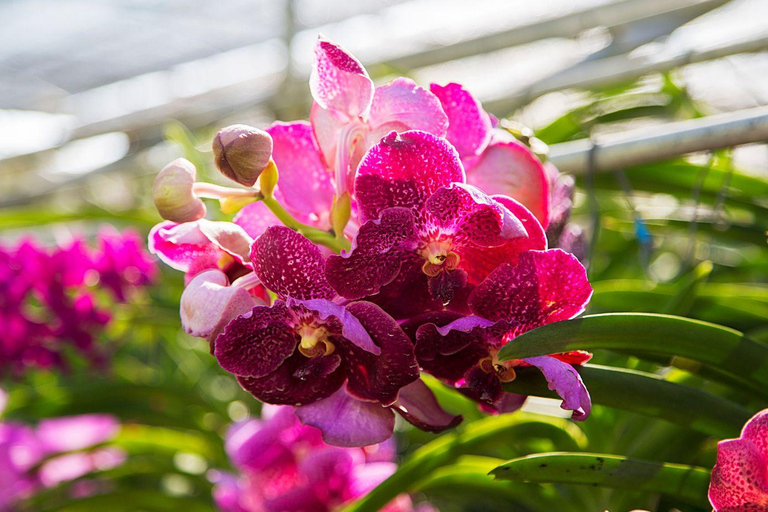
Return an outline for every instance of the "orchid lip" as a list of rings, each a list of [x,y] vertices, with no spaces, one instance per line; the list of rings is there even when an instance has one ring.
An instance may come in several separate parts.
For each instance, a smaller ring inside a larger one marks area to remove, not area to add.
[[[434,277],[444,270],[450,271],[457,268],[460,260],[459,255],[451,250],[452,244],[451,240],[433,240],[428,243],[425,248],[420,251],[420,255],[425,259],[422,270],[427,276]]]
[[[321,356],[327,356],[331,354],[335,351],[335,346],[328,338],[328,333],[325,328],[309,325],[302,325],[297,331],[301,338],[298,347],[299,352],[306,357],[311,358]]]
[[[478,366],[486,373],[494,373],[502,383],[506,383],[514,381],[516,377],[516,373],[513,367],[517,366],[517,362],[515,360],[502,362],[498,360],[496,353],[494,353],[488,357],[484,358],[478,362]]]

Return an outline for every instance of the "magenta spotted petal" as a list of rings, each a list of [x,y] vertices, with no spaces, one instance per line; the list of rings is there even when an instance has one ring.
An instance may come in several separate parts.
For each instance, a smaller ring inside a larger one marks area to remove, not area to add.
[[[381,355],[381,348],[375,343],[366,329],[358,318],[344,307],[328,300],[318,299],[313,299],[304,301],[295,301],[299,304],[316,313],[321,320],[328,320],[331,318],[337,318],[342,324],[342,335],[358,347],[365,351],[375,355]]]
[[[340,46],[320,36],[315,47],[315,58],[309,82],[313,98],[322,108],[337,110],[351,117],[360,116],[367,112],[373,97],[374,85],[361,63]]]
[[[305,300],[310,299],[332,299],[337,295],[325,278],[325,261],[317,246],[305,237],[287,227],[274,226],[267,229],[254,243],[251,249],[251,256],[256,274],[267,288],[282,296]]]
[[[398,401],[393,405],[394,410],[410,423],[427,432],[438,433],[456,427],[464,418],[460,415],[454,415],[447,412],[441,407],[433,393],[425,383],[419,379],[401,389]]]
[[[522,359],[526,362],[540,369],[548,382],[549,389],[555,391],[563,400],[560,408],[573,411],[572,419],[582,421],[588,417],[591,411],[591,398],[578,372],[570,365],[550,356],[540,356]]]
[[[428,198],[440,187],[451,183],[464,181],[464,172],[455,149],[443,139],[422,131],[409,131],[399,134],[391,132],[369,150],[358,169],[355,187],[360,213],[361,222],[379,218],[382,211],[388,208],[400,206],[414,209],[417,215]]]
[[[394,427],[394,414],[391,409],[383,407],[379,403],[363,402],[352,397],[342,388],[328,398],[297,408],[295,412],[302,424],[312,426],[321,430],[323,434],[323,441],[334,446],[351,447],[366,446],[382,442],[391,437]]]
[[[477,315],[490,320],[505,320],[517,325],[515,332],[523,332],[553,322],[570,319],[582,312],[591,297],[592,291],[584,268],[575,257],[559,249],[544,251],[528,251],[521,255],[517,266],[503,264],[472,292],[469,301],[470,306]]]
[[[483,109],[479,102],[465,89],[460,84],[450,83],[444,86],[431,84],[430,91],[438,97],[449,120],[449,124],[446,138],[458,151],[462,159],[479,155],[487,146],[490,142],[492,130],[491,118]]]
[[[391,208],[384,211],[380,219],[370,221],[361,226],[351,250],[339,256],[333,255],[328,258],[326,268],[328,281],[339,294],[349,299],[357,299],[378,293],[381,287],[393,281],[399,274],[406,253],[416,247],[416,236],[413,213],[406,208]]]
[[[761,511],[768,510],[768,409],[760,412],[747,422],[739,439],[722,440],[718,445],[717,462],[713,470],[709,493],[709,499],[716,512],[735,511]]]
[[[478,162],[467,173],[467,182],[483,190],[487,193],[493,195],[499,194],[508,196],[520,202],[533,213],[545,229],[549,221],[549,181],[543,165],[533,153],[522,143],[515,141],[503,141],[491,144],[482,154]]]

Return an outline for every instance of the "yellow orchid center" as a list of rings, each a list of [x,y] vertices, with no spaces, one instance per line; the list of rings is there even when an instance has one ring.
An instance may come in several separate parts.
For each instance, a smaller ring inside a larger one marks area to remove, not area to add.
[[[516,377],[516,373],[514,367],[519,364],[515,361],[499,361],[495,352],[492,355],[481,360],[478,364],[483,371],[487,373],[495,373],[499,380],[504,383],[513,381]]]
[[[311,325],[303,325],[298,329],[298,333],[301,338],[298,347],[299,352],[303,355],[309,358],[320,356],[326,356],[331,354],[336,350],[334,345],[329,339],[327,329]]]
[[[422,269],[426,275],[433,277],[445,270],[454,270],[459,265],[460,257],[456,253],[451,250],[452,245],[450,240],[433,240],[428,243],[420,253],[425,260]]]

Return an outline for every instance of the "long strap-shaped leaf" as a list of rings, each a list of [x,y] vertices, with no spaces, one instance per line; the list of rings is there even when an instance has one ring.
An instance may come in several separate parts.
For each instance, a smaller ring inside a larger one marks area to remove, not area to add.
[[[618,456],[597,454],[563,453],[533,455],[511,460],[490,472],[497,479],[529,482],[581,484],[666,494],[694,504],[707,505],[707,491],[710,479],[710,471],[700,467],[636,460]]]
[[[532,416],[521,413],[486,418],[470,423],[463,431],[447,433],[428,443],[417,450],[402,463],[396,472],[366,495],[344,508],[342,512],[374,512],[379,510],[399,494],[410,491],[418,482],[438,468],[451,464],[462,455],[469,453],[480,445],[493,440],[518,438],[517,430],[532,422],[542,426],[549,424],[558,426],[566,433],[573,430],[573,424],[566,420],[551,418],[544,418],[532,420]],[[577,438],[571,441],[579,443]]]
[[[501,361],[578,350],[610,349],[631,353],[641,357],[645,354],[673,357],[680,356],[698,361],[730,381],[735,380],[764,396],[768,396],[768,346],[749,339],[743,333],[723,326],[671,315],[628,313],[617,313],[586,316],[572,320],[550,324],[522,334],[502,348],[497,356]]]
[[[751,415],[750,411],[740,405],[723,398],[692,387],[666,381],[650,373],[592,365],[577,368],[595,403],[656,418],[661,418],[718,438],[735,437]],[[558,396],[547,387],[547,382],[535,368],[517,368],[517,378],[504,386],[506,391],[527,395],[554,397]]]

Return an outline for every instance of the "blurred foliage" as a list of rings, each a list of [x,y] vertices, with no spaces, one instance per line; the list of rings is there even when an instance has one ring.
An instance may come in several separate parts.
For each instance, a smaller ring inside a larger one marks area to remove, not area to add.
[[[397,433],[403,460],[402,469],[353,509],[374,510],[391,496],[405,489],[430,500],[443,511],[624,511],[635,509],[690,512],[711,510],[703,493],[706,472],[714,464],[717,435],[736,436],[744,417],[768,405],[765,395],[749,393],[695,359],[632,350],[631,340],[623,350],[600,348],[583,374],[596,400],[591,417],[584,423],[528,412],[496,417],[484,417],[472,402],[430,378],[426,379],[447,409],[465,416],[464,425],[439,437],[399,425]],[[579,179],[573,219],[584,227],[594,227],[590,277],[596,290],[588,313],[633,312],[672,314],[720,324],[745,333],[758,344],[768,342],[768,249],[766,245],[768,180],[735,168],[731,151],[719,151],[699,160],[677,159]],[[230,422],[258,412],[259,404],[240,389],[208,353],[207,344],[180,331],[178,311],[184,276],[165,267],[159,284],[138,304],[115,311],[117,319],[108,337],[115,350],[109,367],[103,370],[80,370],[62,375],[37,372],[20,381],[1,383],[11,396],[4,418],[33,422],[46,417],[93,412],[113,413],[125,423],[116,443],[130,454],[126,464],[98,475],[110,491],[105,495],[74,499],[66,486],[49,490],[28,501],[22,510],[46,511],[125,510],[139,511],[212,510],[211,487],[204,474],[208,468],[229,468],[221,437]],[[660,122],[701,116],[701,110],[671,75],[592,93],[584,104],[535,132],[548,145],[575,139],[631,121]],[[93,207],[63,213],[38,207],[0,211],[0,223],[8,233],[31,229],[49,229],[62,223],[131,225],[147,232],[159,219],[148,205],[132,211],[115,214]],[[657,464],[658,476],[632,488],[604,479],[564,474],[566,464],[587,465],[576,452],[613,455]],[[209,132],[194,134],[174,122],[166,127],[166,135],[202,173],[210,173]],[[526,479],[536,481],[494,480],[488,473],[504,464],[541,466],[541,461],[520,458],[546,452],[570,452],[565,456],[546,455],[556,466]],[[696,489],[672,487],[683,469],[675,463],[699,467],[690,483]],[[516,385],[548,395],[539,382],[522,374]]]

